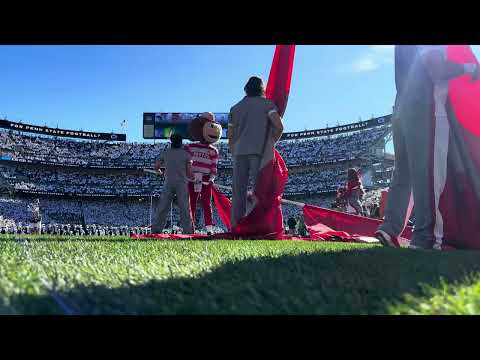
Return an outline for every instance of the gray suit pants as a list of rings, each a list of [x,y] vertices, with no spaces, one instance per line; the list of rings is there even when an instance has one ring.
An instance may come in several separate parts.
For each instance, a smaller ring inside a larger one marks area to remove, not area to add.
[[[241,155],[237,156],[234,156],[233,163],[232,211],[231,216],[231,223],[233,228],[242,217],[246,215],[247,207],[247,191],[249,182],[251,182],[251,186],[254,187],[260,169],[261,161],[261,155]]]
[[[431,247],[433,243],[433,228],[434,222],[432,202],[433,187],[430,172],[433,160],[431,154],[433,130],[432,132],[433,120],[432,115],[427,106],[412,107],[407,111],[403,111],[401,117],[395,112],[392,118],[392,125],[395,156],[395,166],[390,185],[385,214],[385,222],[378,228],[394,236],[399,236],[404,229],[407,222],[410,199],[412,195],[415,209],[416,220],[411,244],[416,246]]]
[[[189,196],[187,182],[170,183],[166,182],[163,187],[163,191],[152,220],[152,233],[160,233],[164,229],[173,199],[173,198],[176,193],[180,216],[180,223],[184,234],[190,234],[194,232],[193,227],[189,201]]]

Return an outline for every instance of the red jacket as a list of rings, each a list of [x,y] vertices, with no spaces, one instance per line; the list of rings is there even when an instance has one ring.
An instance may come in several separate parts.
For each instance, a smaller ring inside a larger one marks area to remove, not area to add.
[[[361,190],[362,193],[363,191],[362,184],[360,180],[358,179],[354,179],[347,182],[346,191],[346,195],[347,197],[351,195],[351,193],[355,190]]]

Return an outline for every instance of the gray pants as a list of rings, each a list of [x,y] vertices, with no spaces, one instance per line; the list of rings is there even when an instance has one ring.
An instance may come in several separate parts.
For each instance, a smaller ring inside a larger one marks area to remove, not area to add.
[[[433,211],[431,203],[433,190],[429,171],[432,165],[431,151],[432,141],[432,115],[427,106],[418,106],[402,112],[401,117],[395,112],[392,118],[392,125],[395,156],[395,166],[390,185],[385,214],[385,222],[378,228],[394,236],[399,236],[405,227],[407,221],[410,198],[413,192],[416,220],[411,245],[423,247],[431,247],[433,243]]]
[[[234,156],[233,163],[232,209],[231,218],[232,227],[236,225],[241,218],[246,215],[247,205],[247,189],[250,180],[252,187],[255,185],[261,162],[261,155],[240,155],[238,156]]]
[[[184,233],[189,234],[193,233],[193,227],[191,214],[190,210],[188,190],[187,182],[180,182],[171,184],[166,182],[164,185],[161,197],[153,216],[152,223],[152,233],[161,233],[164,229],[173,199],[173,197],[176,193],[180,217],[180,223]]]
[[[360,200],[360,190],[353,190],[348,199],[348,203],[357,211],[357,214],[363,216],[363,211]]]

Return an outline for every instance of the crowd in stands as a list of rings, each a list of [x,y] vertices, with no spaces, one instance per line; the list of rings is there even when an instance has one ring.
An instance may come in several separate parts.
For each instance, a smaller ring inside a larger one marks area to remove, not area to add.
[[[150,226],[151,205],[150,198],[128,199],[130,200],[93,198],[71,199],[65,199],[58,197],[40,198],[40,208],[42,227],[46,233],[64,234],[67,229],[75,234],[77,230],[86,235],[112,234],[124,235],[130,231],[139,234]],[[17,229],[23,233],[29,233],[32,229],[31,213],[28,209],[34,199],[29,197],[18,197],[0,196],[0,232],[3,231],[12,233],[13,229]],[[179,228],[179,214],[175,205],[172,209],[172,215],[168,222],[167,227],[171,229]],[[203,215],[200,206],[197,210],[197,221],[196,228],[200,231],[204,230]],[[216,231],[226,231],[215,209],[214,214],[214,222],[216,226]],[[152,198],[153,212],[158,197]]]
[[[319,139],[293,140],[280,142],[276,147],[290,166],[311,165],[326,163],[345,160],[350,160],[358,157],[379,140],[385,136],[385,128],[372,128],[374,129],[365,130],[346,135],[337,135],[336,137]]]
[[[143,235],[150,233],[150,227],[132,227],[124,226],[120,227],[89,225],[86,226],[70,224],[54,224],[42,225],[40,231],[36,231],[33,226],[28,223],[23,224],[19,222],[5,225],[0,225],[0,234],[19,234],[23,235],[32,234],[38,234],[59,235],[70,236],[74,235],[79,236],[120,236]]]
[[[58,234],[99,235],[124,235],[145,233],[149,231],[151,211],[151,200],[155,204],[162,189],[163,179],[136,169],[125,170],[92,169],[98,167],[112,168],[133,167],[151,167],[166,146],[166,142],[154,144],[114,143],[66,139],[24,134],[12,131],[0,130],[0,151],[9,154],[11,161],[1,161],[0,166],[0,191],[6,184],[14,190],[13,194],[0,196],[0,233],[30,233],[31,215],[27,209],[33,198],[14,195],[28,192],[69,195],[74,197],[66,198],[59,196],[41,197],[42,232]],[[285,191],[286,196],[302,194],[307,197],[299,201],[330,208],[335,195],[317,195],[334,192],[346,181],[346,166],[341,161],[356,158],[369,149],[385,135],[385,128],[374,128],[348,134],[313,139],[280,141],[276,146],[289,167],[299,167],[290,172]],[[215,183],[232,186],[231,172],[232,160],[225,141],[215,145],[220,149],[219,173]],[[300,208],[286,204],[283,208],[285,219],[302,217]],[[179,222],[177,208],[173,207],[167,228],[174,232]],[[215,209],[214,220],[216,231],[226,231]],[[196,229],[203,229],[203,216],[198,208]],[[339,164],[314,168],[317,164],[339,162]],[[374,203],[378,200],[373,198],[367,202]],[[91,195],[94,197],[81,197],[77,195]],[[126,195],[138,197],[121,198]],[[100,198],[107,195],[113,198]]]
[[[64,165],[100,167],[150,167],[165,148],[165,143],[150,144],[128,143],[110,143],[94,141],[77,141],[69,139],[60,139],[20,134],[10,131],[0,131],[0,142],[7,148],[11,149],[12,160],[23,162],[40,162]],[[280,141],[277,147],[288,166],[297,166],[326,163],[336,161],[356,158],[364,152],[385,135],[385,128],[380,127],[365,130],[345,135],[338,135],[329,137],[312,139]],[[226,142],[221,142],[215,146],[219,148],[219,167],[232,168],[232,158]]]
[[[128,200],[92,198],[84,198],[80,200],[75,200],[52,197],[40,199],[40,204],[42,227],[43,233],[51,234],[104,235],[120,235],[143,234],[149,229],[151,209],[149,198],[144,198]],[[0,233],[29,233],[31,228],[31,213],[27,210],[33,198],[22,198],[0,197]],[[329,194],[324,196],[312,198],[308,197],[296,200],[296,201],[326,208],[331,208],[335,199],[334,195]],[[367,192],[364,204],[365,212],[368,216],[375,217],[374,210],[379,206],[379,191]],[[300,219],[303,217],[301,208],[293,205],[283,204],[282,209],[285,221],[290,218]],[[171,218],[167,222],[168,231],[180,231],[178,209],[173,205]],[[213,213],[215,228],[215,232],[222,232],[227,230],[220,218],[214,206]],[[205,225],[203,221],[202,210],[199,206],[196,217],[197,221],[196,226],[197,231],[205,232]],[[156,199],[154,199],[152,210],[154,212]]]
[[[130,143],[125,142],[111,143],[96,141],[86,141],[19,134],[15,132],[11,131],[0,130],[0,142],[5,149],[9,149],[13,161],[26,162],[40,162],[71,166],[110,167],[141,167],[150,166],[164,149],[167,143],[148,144]]]
[[[158,177],[139,171],[135,173],[109,172],[101,173],[96,173],[85,171],[78,171],[66,168],[58,167],[30,167],[15,165],[6,165],[4,164],[0,166],[0,172],[3,176],[3,180],[11,183],[15,190],[69,194],[87,194],[110,195],[122,196],[123,195],[149,195],[153,193],[161,191],[162,182],[162,178]]]
[[[386,129],[382,127],[352,133],[322,138],[307,139],[280,141],[277,145],[277,149],[282,156],[288,166],[301,166],[328,163],[337,161],[354,159],[362,154],[378,141],[384,137]],[[222,143],[218,146],[219,150],[219,166],[228,167],[232,167],[232,160],[226,143]]]
[[[344,185],[346,178],[346,170],[344,165],[341,165],[326,169],[305,169],[300,171],[290,172],[287,184],[286,183],[284,194],[315,194],[336,191],[338,187]],[[221,185],[232,186],[232,180],[231,173],[220,173],[216,182]]]
[[[163,184],[162,177],[138,171],[131,173],[125,173],[121,171],[97,173],[59,167],[30,167],[15,165],[0,164],[0,172],[5,180],[17,191],[43,193],[59,193],[69,195],[81,194],[100,195],[110,195],[121,196],[125,195],[146,196],[161,192]],[[345,182],[345,165],[339,165],[326,169],[305,169],[300,171],[290,172],[288,181],[285,190],[285,194],[297,194],[301,193],[312,194],[334,191]],[[232,186],[231,171],[219,172],[216,182],[221,185]]]

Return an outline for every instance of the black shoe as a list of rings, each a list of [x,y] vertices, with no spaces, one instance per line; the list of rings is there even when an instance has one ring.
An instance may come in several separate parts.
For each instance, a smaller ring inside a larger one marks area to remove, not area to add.
[[[379,240],[382,245],[386,247],[393,247],[400,248],[400,245],[397,238],[392,236],[391,236],[384,231],[380,230],[377,230],[376,234],[375,232],[375,237]]]

